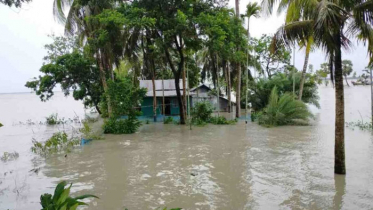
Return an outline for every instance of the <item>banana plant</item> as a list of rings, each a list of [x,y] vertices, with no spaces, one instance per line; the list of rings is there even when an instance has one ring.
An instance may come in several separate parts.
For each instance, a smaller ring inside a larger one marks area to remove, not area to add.
[[[68,195],[70,195],[70,191],[72,184],[70,184],[70,186],[66,188],[65,188],[68,184],[64,181],[58,184],[54,192],[54,195],[48,194],[41,195],[40,200],[41,200],[42,210],[76,210],[78,206],[88,205],[89,204],[79,201],[86,198],[98,198],[97,196],[91,195],[84,195],[73,198]]]

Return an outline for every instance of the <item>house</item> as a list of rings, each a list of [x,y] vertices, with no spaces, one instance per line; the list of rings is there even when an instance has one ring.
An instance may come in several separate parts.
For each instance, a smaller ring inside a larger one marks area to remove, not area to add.
[[[175,80],[163,80],[163,84],[161,80],[155,80],[155,87],[156,93],[155,97],[157,98],[157,115],[163,115],[170,116],[179,115],[179,105],[177,100],[177,96],[175,84]],[[147,93],[141,105],[142,116],[150,117],[154,116],[153,109],[153,101],[154,97],[153,92],[153,85],[152,80],[140,80],[140,88],[147,88]],[[181,91],[181,95],[183,96],[183,84],[181,79],[179,83]],[[163,95],[164,96],[165,104],[164,102],[165,113],[163,113]],[[192,100],[192,96],[190,99]],[[187,94],[187,89],[186,92]]]
[[[192,107],[197,103],[203,101],[207,101],[211,103],[217,112],[218,106],[219,108],[219,111],[228,112],[228,107],[229,101],[226,97],[220,96],[219,99],[219,107],[217,102],[217,95],[212,93],[212,89],[204,84],[202,84],[190,90],[191,94],[193,100]],[[234,111],[235,107],[235,103],[231,98],[232,106],[232,111]]]

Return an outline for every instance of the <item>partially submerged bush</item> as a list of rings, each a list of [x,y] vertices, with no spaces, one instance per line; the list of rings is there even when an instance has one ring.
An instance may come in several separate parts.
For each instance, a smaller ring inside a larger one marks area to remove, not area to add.
[[[107,134],[131,134],[136,132],[141,125],[141,122],[135,117],[136,118],[131,117],[133,118],[123,119],[110,118],[106,120],[103,126],[104,133]]]
[[[267,126],[277,126],[281,125],[294,124],[296,120],[301,120],[307,122],[312,115],[303,101],[296,100],[292,94],[286,93],[279,97],[276,86],[274,87],[269,98],[269,102],[266,108],[262,111],[258,113],[258,120],[259,124]]]
[[[53,134],[53,136],[46,141],[44,142],[39,142],[34,139],[32,140],[33,145],[31,149],[31,151],[37,154],[44,156],[46,156],[52,153],[65,152],[70,152],[73,147],[80,144],[80,140],[76,138],[69,138],[67,134],[64,132],[60,132]]]
[[[195,123],[199,124],[208,122],[212,114],[214,109],[210,102],[199,102],[197,103],[196,103],[192,110],[192,122]]]
[[[83,121],[83,127],[78,130],[82,133],[82,137],[86,139],[95,140],[99,140],[103,138],[99,135],[100,134],[94,132],[87,121]]]
[[[0,157],[0,159],[2,162],[6,162],[11,161],[18,159],[19,155],[19,153],[15,152],[12,153],[4,152],[3,156]]]
[[[66,188],[67,184],[64,180],[63,182],[59,183],[55,189],[54,193],[53,195],[49,194],[47,194],[41,195],[40,199],[42,207],[42,210],[75,210],[80,206],[88,206],[88,204],[81,201],[82,200],[88,198],[98,198],[97,196],[93,195],[84,195],[76,197],[70,197],[70,190],[72,186],[72,184],[70,184],[70,186]]]
[[[223,116],[218,116],[214,117],[210,117],[209,122],[216,125],[229,125],[237,123],[237,119],[233,120],[228,120]]]
[[[354,129],[356,127],[360,129],[361,130],[366,130],[371,131],[373,130],[373,126],[372,126],[371,122],[365,122],[361,120],[360,120],[356,122],[348,122],[346,123],[346,127]]]
[[[50,116],[46,117],[46,124],[49,125],[53,125],[62,124],[64,123],[63,119],[59,119],[58,116],[58,114],[51,114]]]
[[[174,122],[173,118],[172,117],[168,117],[164,119],[164,124],[170,124]]]

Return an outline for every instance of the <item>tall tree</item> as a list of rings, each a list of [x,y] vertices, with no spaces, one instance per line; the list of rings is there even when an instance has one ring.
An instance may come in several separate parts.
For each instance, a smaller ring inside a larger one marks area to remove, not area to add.
[[[242,63],[238,62],[236,67],[237,69],[237,80],[236,97],[236,116],[238,119],[241,115],[241,73],[241,64]],[[240,2],[239,0],[235,0],[235,8],[236,16],[239,21],[240,18]],[[240,50],[239,46],[238,48],[238,52]]]
[[[291,42],[302,40],[305,41],[310,34],[314,35],[315,44],[323,49],[329,57],[333,64],[334,72],[336,99],[335,139],[335,159],[334,170],[336,174],[346,174],[345,159],[345,146],[344,142],[345,136],[344,97],[342,58],[342,48],[348,48],[351,42],[347,37],[356,37],[364,42],[368,44],[368,51],[371,58],[373,58],[373,13],[372,0],[342,0],[338,1],[326,0],[265,0],[264,3],[268,5],[269,11],[272,11],[273,7],[276,2],[280,2],[280,8],[287,6],[297,8],[293,14],[300,16],[299,21],[295,21],[287,24],[287,25],[279,37],[281,37]]]

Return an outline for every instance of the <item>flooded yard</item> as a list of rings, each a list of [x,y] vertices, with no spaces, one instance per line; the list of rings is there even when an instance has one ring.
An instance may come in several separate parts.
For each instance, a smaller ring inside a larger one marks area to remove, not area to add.
[[[54,155],[45,159],[31,153],[32,138],[42,141],[60,129],[69,132],[81,125],[73,123],[67,126],[23,125],[19,123],[31,119],[36,122],[43,120],[46,116],[58,112],[60,117],[71,118],[77,115],[83,117],[85,112],[80,102],[76,102],[60,93],[49,103],[41,103],[36,96],[29,94],[0,94],[0,120],[5,126],[0,129],[0,153],[17,151],[20,156],[16,161],[0,162],[0,209],[40,209],[39,198],[42,193],[51,193],[58,182],[64,180],[74,183],[73,192],[79,194],[91,193],[101,198],[90,201],[89,209],[152,209],[163,207],[181,207],[185,209],[373,209],[373,137],[371,132],[350,129],[346,128],[346,158],[347,176],[334,176],[334,89],[319,87],[321,110],[311,107],[316,116],[311,126],[290,126],[274,128],[265,128],[253,123],[240,122],[235,125],[195,127],[190,131],[188,126],[166,125],[159,123],[143,125],[137,134],[129,135],[106,135],[104,140],[95,141],[77,149],[66,155]],[[369,120],[370,114],[370,87],[346,87],[346,121]],[[36,168],[40,169],[37,173],[29,171]]]

